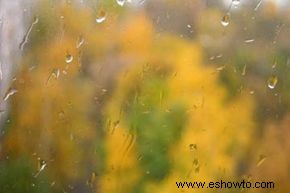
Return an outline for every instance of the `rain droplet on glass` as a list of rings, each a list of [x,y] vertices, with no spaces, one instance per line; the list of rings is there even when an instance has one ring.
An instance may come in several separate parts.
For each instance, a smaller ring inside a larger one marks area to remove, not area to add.
[[[263,0],[260,0],[254,9],[256,12],[258,9],[261,5]]]
[[[246,74],[247,65],[245,64],[242,70],[242,76],[245,76]]]
[[[143,159],[143,156],[141,155],[139,155],[137,159],[139,161]]]
[[[225,69],[226,65],[222,65],[224,66],[220,66],[216,68],[216,71],[221,71]]]
[[[195,173],[199,173],[200,169],[200,166],[199,165],[195,167]]]
[[[55,68],[55,69],[52,70],[52,74],[51,75],[55,77],[57,79],[58,79],[60,74],[60,70]]]
[[[277,65],[277,61],[276,60],[272,66],[272,69],[275,69]]]
[[[46,161],[39,158],[38,159],[38,171],[35,175],[34,177],[37,177],[40,173],[41,172],[44,170],[47,165]]]
[[[83,37],[84,36],[79,36],[76,46],[77,50],[78,49],[83,45],[85,41]]]
[[[195,166],[199,165],[199,163],[198,159],[194,159],[193,164]]]
[[[270,89],[274,89],[276,86],[278,82],[278,80],[277,76],[273,75],[271,76],[270,76],[267,82],[268,86]]]
[[[60,74],[60,70],[55,68],[54,68],[48,78],[46,84],[48,84],[52,77],[53,78],[58,79]]]
[[[190,144],[189,147],[190,151],[193,151],[197,149],[197,145],[195,144]]]
[[[228,27],[230,18],[229,14],[227,14],[223,16],[221,20],[221,22],[222,26],[226,27],[227,25]]]
[[[39,159],[38,167],[40,171],[44,169],[46,166],[46,161],[45,160]]]
[[[232,0],[232,3],[234,6],[238,6],[240,4],[240,0]]]
[[[255,41],[255,39],[247,39],[243,42],[247,43],[251,43]]]
[[[256,166],[258,167],[263,164],[266,159],[266,156],[264,155],[260,155],[257,162]]]
[[[36,25],[39,21],[38,17],[34,17],[34,19],[31,24],[23,38],[22,42],[19,44],[19,49],[22,50],[23,50],[26,43],[28,42],[29,36],[35,24]]]
[[[105,11],[103,10],[101,10],[98,15],[96,19],[97,24],[98,23],[101,23],[105,21],[106,19],[106,15],[107,15]]]
[[[96,172],[92,172],[91,176],[90,177],[87,182],[87,185],[91,187],[92,189],[96,180],[97,176]]]
[[[65,118],[65,114],[64,111],[60,111],[58,114],[59,119],[62,120]]]
[[[6,93],[4,96],[3,100],[5,101],[9,99],[10,97],[11,96],[18,92],[16,89],[10,88]]]
[[[139,3],[140,5],[145,4],[143,3],[147,0],[140,0]]]
[[[71,54],[67,53],[65,57],[65,62],[68,64],[72,62],[73,60],[73,56]]]
[[[124,6],[126,0],[116,0],[117,4],[120,6]]]

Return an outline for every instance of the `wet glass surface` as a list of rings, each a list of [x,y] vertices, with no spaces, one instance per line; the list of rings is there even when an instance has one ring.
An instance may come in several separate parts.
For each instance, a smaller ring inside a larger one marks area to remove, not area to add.
[[[123,193],[248,192],[254,193],[269,192],[290,192],[290,166],[290,37],[290,4],[289,0],[133,0],[0,0],[0,193]],[[219,188],[177,187],[178,182],[221,182],[274,182],[276,187],[250,188]]]

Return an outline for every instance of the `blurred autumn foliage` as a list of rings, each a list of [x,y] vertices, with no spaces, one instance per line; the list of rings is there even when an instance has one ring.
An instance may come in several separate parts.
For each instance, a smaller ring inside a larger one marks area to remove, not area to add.
[[[233,45],[234,39],[238,42],[250,37],[244,34],[235,39],[234,33],[239,30],[239,24],[233,24],[226,30],[219,24],[221,15],[218,3],[213,3],[206,6],[203,1],[196,1],[197,5],[185,0],[181,4],[174,1],[158,1],[153,8],[151,0],[144,9],[121,8],[113,1],[107,1],[98,5],[82,6],[78,4],[55,2],[42,0],[35,11],[39,20],[32,32],[23,54],[13,86],[18,92],[11,97],[11,109],[9,119],[1,144],[0,189],[12,193],[20,192],[21,188],[5,181],[19,182],[23,188],[22,192],[96,192],[136,193],[163,192],[180,192],[175,183],[177,181],[217,181],[221,180],[238,181],[247,176],[252,176],[252,180],[277,181],[277,190],[284,192],[289,191],[289,127],[289,92],[286,88],[289,82],[285,70],[288,66],[288,58],[282,47],[276,48],[270,58],[276,57],[277,67],[268,69],[262,64],[266,59],[260,55],[256,56],[256,47],[249,48],[244,45]],[[282,98],[267,90],[267,78],[271,71],[279,76],[278,90]],[[269,4],[257,18],[263,27],[272,21],[268,13],[278,17]],[[167,10],[170,16],[174,7],[181,13],[169,20],[163,9]],[[257,42],[259,47],[267,39],[263,35]],[[199,192],[216,192],[216,189],[200,189]],[[208,24],[198,17],[207,16]],[[102,22],[95,22],[100,16],[104,17]],[[217,55],[219,50],[224,50],[224,55]],[[156,15],[164,16],[156,22]],[[250,25],[253,31],[258,31],[257,27]],[[189,24],[182,25],[176,21],[182,21]],[[277,120],[273,121],[273,114],[277,115]],[[221,37],[221,42],[212,40]],[[237,192],[229,189],[223,192]],[[248,10],[240,10],[245,15]],[[225,32],[228,37],[220,36]],[[232,13],[234,21],[236,13]],[[261,192],[258,188],[253,192]],[[285,79],[279,79],[283,75]]]
[[[250,169],[250,173],[252,174],[252,178],[258,181],[268,181],[270,180],[276,182],[276,186],[283,192],[290,192],[289,175],[290,171],[289,166],[290,158],[289,154],[290,148],[290,140],[289,142],[290,135],[289,126],[290,120],[288,114],[284,119],[278,122],[269,122],[263,134],[262,140],[255,144],[257,148],[256,152],[260,153],[260,156],[264,156],[265,162],[258,167],[254,164]],[[259,162],[261,160],[257,155],[253,161]]]
[[[253,107],[250,96],[241,97],[229,103],[225,102],[226,90],[217,84],[217,77],[214,69],[203,67],[200,48],[192,42],[187,42],[171,36],[165,35],[152,43],[148,49],[152,51],[145,65],[135,65],[124,72],[118,80],[117,88],[108,104],[108,117],[113,122],[118,122],[118,127],[112,126],[111,130],[106,137],[107,150],[108,154],[107,159],[108,166],[106,174],[101,184],[103,192],[176,192],[175,181],[194,180],[201,179],[208,181],[223,178],[235,179],[235,175],[237,171],[239,160],[244,158],[249,148],[249,142],[254,124],[251,120],[251,114]],[[147,23],[146,19],[141,19],[137,24]]]

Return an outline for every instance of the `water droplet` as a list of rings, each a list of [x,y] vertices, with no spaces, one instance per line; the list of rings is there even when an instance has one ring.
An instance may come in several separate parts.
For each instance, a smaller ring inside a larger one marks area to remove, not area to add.
[[[264,155],[260,155],[256,165],[258,167],[262,164],[263,164],[266,159],[266,156]]]
[[[251,43],[255,41],[255,39],[247,39],[243,42],[247,43]]]
[[[57,79],[58,79],[60,74],[60,70],[55,68],[54,70],[53,68],[51,75],[55,77]]]
[[[72,62],[73,60],[73,56],[71,54],[67,54],[65,58],[65,61],[67,64]]]
[[[36,177],[40,174],[40,172],[44,170],[47,165],[46,161],[39,158],[38,159],[38,172],[33,176]]]
[[[56,183],[55,181],[52,182],[51,182],[50,186],[51,185],[52,188]]]
[[[246,74],[247,65],[245,64],[242,70],[242,76],[245,76]]]
[[[277,61],[276,60],[272,66],[272,69],[275,69],[277,65]]]
[[[117,4],[120,6],[124,6],[126,0],[116,0]]]
[[[39,22],[39,18],[38,17],[34,17],[33,23],[34,25],[38,23]]]
[[[84,36],[79,36],[76,47],[77,49],[81,47],[84,43],[85,41],[83,37]]]
[[[193,164],[193,165],[197,166],[199,163],[198,159],[194,159]]]
[[[190,151],[193,151],[197,149],[197,145],[195,144],[190,144],[189,147]]]
[[[216,68],[217,71],[221,71],[225,69],[226,65],[222,65],[224,66],[220,66]]]
[[[139,155],[137,159],[139,161],[143,159],[143,156],[141,155]]]
[[[48,84],[52,78],[58,79],[60,74],[60,70],[55,68],[51,71],[51,73],[48,78],[46,84]]]
[[[60,111],[58,114],[58,116],[60,120],[64,120],[65,116],[65,115],[64,111]]]
[[[227,25],[228,27],[230,18],[229,14],[227,14],[223,16],[221,20],[221,22],[222,26],[226,27]]]
[[[112,135],[114,133],[115,129],[119,126],[120,122],[118,119],[117,121],[113,122],[111,133]]]
[[[46,166],[46,161],[41,159],[39,159],[38,165],[39,171],[42,171]]]
[[[238,6],[240,4],[240,0],[232,0],[232,3],[234,6]]]
[[[88,181],[87,180],[87,185],[91,187],[92,189],[94,185],[96,180],[97,175],[96,172],[92,172],[92,173]]]
[[[4,101],[8,100],[10,96],[11,96],[18,92],[16,89],[10,88],[6,93],[3,99]]]
[[[39,21],[38,17],[34,17],[34,19],[31,24],[23,38],[22,42],[19,44],[19,49],[22,50],[23,50],[26,43],[28,42],[29,36],[35,24],[36,25]]]
[[[254,10],[257,11],[258,9],[261,5],[263,0],[260,0],[256,6]]]
[[[271,76],[270,76],[267,82],[268,86],[270,89],[274,89],[278,82],[278,80],[277,76],[273,75]]]
[[[200,169],[200,166],[197,166],[195,169],[195,173],[199,173]]]
[[[200,169],[199,159],[198,161],[198,159],[194,159],[193,164],[194,171],[195,173],[199,173]]]
[[[140,0],[139,3],[140,5],[145,4],[143,3],[147,0]]]
[[[103,10],[101,10],[98,15],[96,19],[97,24],[98,23],[101,23],[105,21],[106,19],[106,12]]]

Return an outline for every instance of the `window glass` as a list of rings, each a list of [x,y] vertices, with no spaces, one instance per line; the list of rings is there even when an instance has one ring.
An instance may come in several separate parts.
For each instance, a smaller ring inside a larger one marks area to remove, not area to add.
[[[290,192],[290,127],[290,0],[94,0],[0,0],[0,192],[7,193],[172,193],[199,192],[210,193],[217,192]]]

